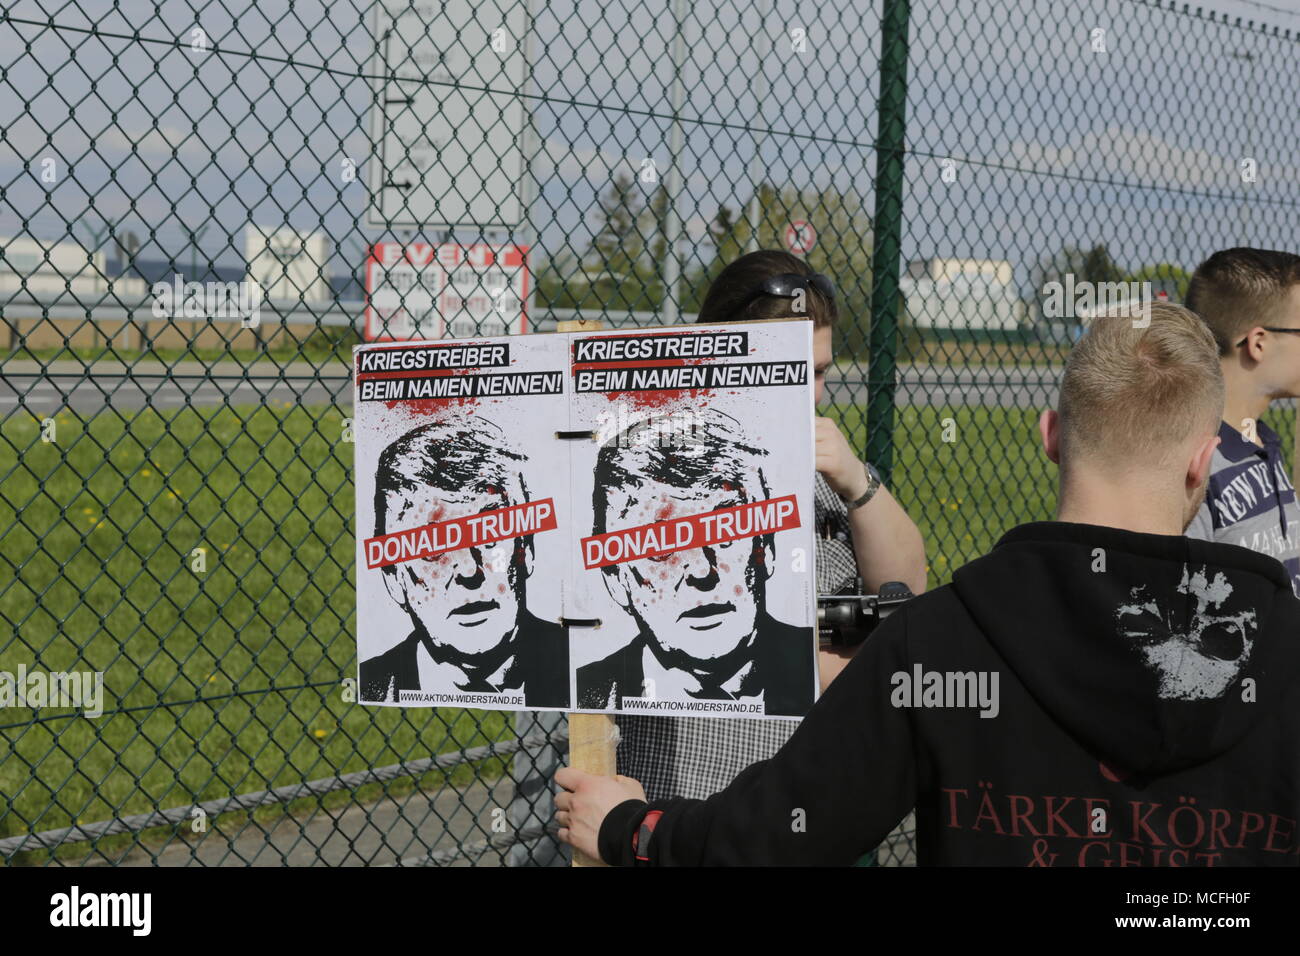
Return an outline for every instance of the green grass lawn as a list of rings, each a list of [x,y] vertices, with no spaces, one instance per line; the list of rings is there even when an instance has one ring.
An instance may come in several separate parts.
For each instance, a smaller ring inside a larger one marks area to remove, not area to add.
[[[1042,452],[1037,433],[1038,410],[953,406],[918,407],[904,406],[895,410],[894,461],[889,489],[918,525],[926,545],[930,588],[949,582],[954,569],[989,550],[1002,534],[1020,523],[1053,518],[1056,500],[1056,470]],[[857,406],[833,408],[825,413],[838,421],[858,449],[866,447],[865,410]]]
[[[0,429],[0,524],[5,569],[0,576],[0,612],[9,632],[0,638],[0,669],[97,670],[105,672],[105,715],[95,720],[16,708],[0,710],[0,732],[9,751],[0,767],[0,790],[10,803],[0,819],[0,837],[174,806],[419,758],[508,736],[504,716],[459,710],[371,709],[343,702],[340,682],[355,672],[351,446],[341,443],[341,415],[335,410],[257,408],[98,415],[88,422],[66,412],[57,417],[57,442],[42,442],[37,420],[13,415]],[[194,572],[192,551],[205,547],[206,571]]]
[[[343,702],[339,683],[355,669],[351,447],[341,442],[341,415],[336,409],[260,408],[100,414],[88,421],[63,412],[54,444],[41,441],[39,421],[16,413],[0,426],[0,535],[5,573],[0,575],[0,612],[9,632],[0,638],[0,669],[99,670],[106,673],[106,714],[97,720],[19,709],[0,710],[0,732],[10,752],[0,767],[0,790],[10,803],[0,819],[0,837],[177,806],[421,757],[510,737],[507,716],[462,710],[374,709]],[[955,567],[987,551],[1007,528],[1054,514],[1056,473],[1037,445],[1036,410],[904,407],[897,410],[892,491],[918,523],[926,540],[931,587],[948,581]],[[444,782],[437,772],[420,781],[403,781],[306,803],[331,806]],[[830,410],[860,448],[866,443],[860,407]],[[500,761],[455,770],[455,782],[499,772]],[[206,571],[192,571],[192,550],[205,547]],[[1289,436],[1284,412],[1270,422]],[[267,807],[259,820],[284,811]]]
[[[1006,531],[1024,522],[1054,519],[1057,497],[1057,470],[1042,451],[1037,424],[1041,409],[1009,409],[962,406],[904,407],[895,410],[894,460],[890,489],[917,524],[925,541],[931,588],[948,583],[955,569],[988,551]],[[825,413],[837,420],[859,450],[867,444],[863,409],[855,406],[832,409]],[[1292,448],[1297,413],[1275,406],[1261,419],[1278,433],[1286,450]]]

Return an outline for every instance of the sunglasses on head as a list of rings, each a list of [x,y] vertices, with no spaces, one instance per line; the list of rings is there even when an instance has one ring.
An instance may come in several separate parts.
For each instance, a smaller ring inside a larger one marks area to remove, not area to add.
[[[1261,327],[1266,331],[1282,333],[1300,333],[1300,328],[1270,327]],[[1248,340],[1248,336],[1243,338],[1237,343],[1235,347],[1241,347]]]
[[[742,305],[742,309],[761,296],[769,296],[783,298],[794,298],[810,289],[816,291],[830,301],[834,300],[834,286],[829,278],[821,274],[805,275],[786,273],[768,277],[762,284]]]

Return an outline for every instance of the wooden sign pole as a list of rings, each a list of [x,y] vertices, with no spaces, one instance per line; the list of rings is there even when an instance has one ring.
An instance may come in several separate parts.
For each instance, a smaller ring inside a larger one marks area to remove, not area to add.
[[[616,755],[617,729],[612,716],[600,714],[568,714],[570,765],[586,772],[599,775],[616,776]],[[556,331],[562,332],[598,330],[604,326],[599,320],[562,320],[557,323]],[[573,866],[604,866],[602,862],[575,850],[572,862]]]

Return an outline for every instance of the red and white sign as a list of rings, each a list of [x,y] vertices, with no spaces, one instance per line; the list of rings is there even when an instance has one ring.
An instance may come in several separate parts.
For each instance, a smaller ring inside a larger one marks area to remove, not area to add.
[[[817,581],[810,558],[815,552],[814,389],[808,370],[813,351],[811,322],[757,322],[362,344],[353,353],[357,701],[370,705],[612,713],[624,708],[646,715],[788,719],[807,713],[816,695]],[[686,654],[654,690],[633,682],[620,701],[606,685],[605,674],[624,674],[623,661],[639,660],[650,637]],[[416,631],[460,653],[420,672],[419,689],[404,688],[393,664]],[[759,673],[757,661],[779,659],[783,665],[722,699],[697,696],[700,674],[723,658],[740,673]],[[499,652],[510,657],[491,666],[502,675],[498,690],[466,691],[467,681],[484,679],[476,664]],[[566,621],[601,624],[567,634]],[[420,275],[405,257],[393,265]]]
[[[581,544],[585,569],[600,568],[649,557],[659,557],[675,552],[749,538],[800,527],[796,496],[788,495],[779,498],[763,500],[704,513],[583,538]]]
[[[426,559],[450,552],[546,531],[557,529],[553,498],[490,510],[367,539],[365,543],[366,567],[370,569],[385,567],[419,559]]]
[[[479,243],[474,245],[382,242],[373,244],[366,266],[366,289],[365,340],[370,341],[484,337],[527,332],[527,304],[530,293],[525,246]]]
[[[813,249],[816,243],[817,235],[815,228],[806,220],[795,220],[788,224],[784,232],[784,238],[787,249],[795,255],[805,255]]]

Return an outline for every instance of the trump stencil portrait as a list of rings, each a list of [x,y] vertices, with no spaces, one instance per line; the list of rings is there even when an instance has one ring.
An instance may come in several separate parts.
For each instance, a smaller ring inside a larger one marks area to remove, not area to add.
[[[707,713],[715,709],[773,716],[800,716],[811,706],[815,689],[813,630],[778,620],[769,610],[767,596],[778,575],[791,575],[776,561],[775,535],[801,524],[795,495],[774,495],[764,467],[769,452],[746,436],[739,421],[715,408],[685,409],[635,423],[604,441],[596,454],[592,500],[592,535],[581,540],[583,562],[589,572],[598,569],[610,598],[635,624],[633,640],[576,670],[576,692],[580,709],[627,710],[651,701],[659,713],[666,702],[681,701],[680,713]],[[710,702],[740,702],[742,707]]]
[[[527,607],[528,582],[535,569],[535,534],[556,528],[554,502],[531,499],[526,474],[528,459],[511,445],[500,426],[481,417],[468,416],[414,427],[385,447],[379,457],[374,484],[374,536],[364,541],[364,573],[380,572],[388,598],[402,611],[410,630],[391,634],[390,646],[360,661],[359,696],[365,702],[491,705],[497,703],[534,708],[568,707],[568,641],[561,625],[535,617]]]

